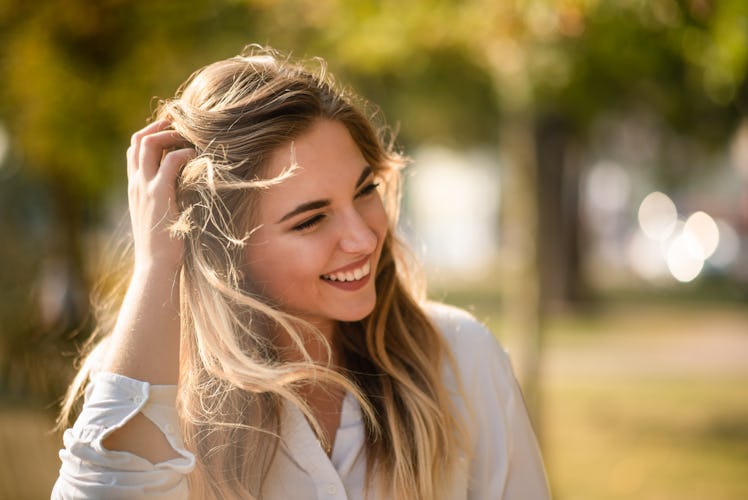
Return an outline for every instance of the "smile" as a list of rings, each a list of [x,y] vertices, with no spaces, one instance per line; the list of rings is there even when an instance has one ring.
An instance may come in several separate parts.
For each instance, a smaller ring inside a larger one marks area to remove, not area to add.
[[[371,264],[368,259],[362,266],[348,271],[341,271],[329,274],[321,275],[322,279],[335,282],[351,282],[360,280],[368,276],[371,272]]]

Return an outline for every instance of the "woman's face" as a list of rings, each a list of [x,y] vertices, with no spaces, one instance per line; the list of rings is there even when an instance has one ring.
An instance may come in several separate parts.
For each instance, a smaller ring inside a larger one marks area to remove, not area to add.
[[[335,321],[353,321],[362,319],[372,311],[376,301],[375,276],[388,221],[373,173],[345,126],[336,121],[320,120],[308,131],[293,142],[276,150],[268,160],[269,176],[276,176],[295,162],[299,167],[292,177],[260,193],[257,216],[258,228],[252,235],[246,250],[246,269],[253,288],[278,303],[287,311],[308,320],[325,332],[331,332]]]

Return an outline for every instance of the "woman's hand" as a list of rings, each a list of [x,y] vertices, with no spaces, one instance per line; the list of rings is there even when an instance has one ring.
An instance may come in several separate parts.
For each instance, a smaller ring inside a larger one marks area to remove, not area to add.
[[[169,228],[178,216],[176,204],[176,178],[182,166],[195,156],[195,150],[189,146],[188,142],[175,131],[168,128],[171,124],[166,121],[158,121],[147,126],[134,134],[127,152],[128,194],[134,245],[135,269],[147,269],[153,266],[163,271],[175,271],[181,263],[183,250],[182,242],[170,234]]]
[[[183,242],[170,235],[169,227],[177,217],[176,196],[176,179],[181,167],[194,156],[195,152],[179,134],[169,128],[169,122],[158,121],[135,133],[127,153],[127,161],[129,206],[132,225],[135,259],[135,268],[111,335],[101,369],[157,384],[177,384],[180,335],[178,272],[183,256]],[[126,442],[132,438],[137,440],[141,430],[127,426],[121,430]],[[134,432],[135,437],[128,437],[128,432]]]

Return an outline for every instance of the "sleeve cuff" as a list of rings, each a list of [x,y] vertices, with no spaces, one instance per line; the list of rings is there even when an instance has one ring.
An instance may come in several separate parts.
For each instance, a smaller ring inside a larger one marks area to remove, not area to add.
[[[110,455],[125,453],[106,450],[102,445],[103,439],[130,421],[138,412],[142,413],[160,429],[174,449],[183,458],[170,460],[155,466],[170,464],[180,469],[186,468],[191,469],[194,464],[194,455],[185,449],[181,434],[175,405],[177,392],[177,385],[154,385],[111,372],[98,372],[93,374],[86,389],[83,409],[74,426],[66,435],[67,447],[84,444],[90,446],[97,454]]]

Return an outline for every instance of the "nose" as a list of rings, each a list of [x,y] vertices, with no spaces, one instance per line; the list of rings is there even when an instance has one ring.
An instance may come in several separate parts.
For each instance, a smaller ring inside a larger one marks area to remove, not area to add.
[[[344,224],[340,238],[339,245],[344,252],[354,254],[366,254],[371,253],[376,249],[377,243],[377,236],[375,232],[369,225],[359,212],[353,209],[344,216]]]

